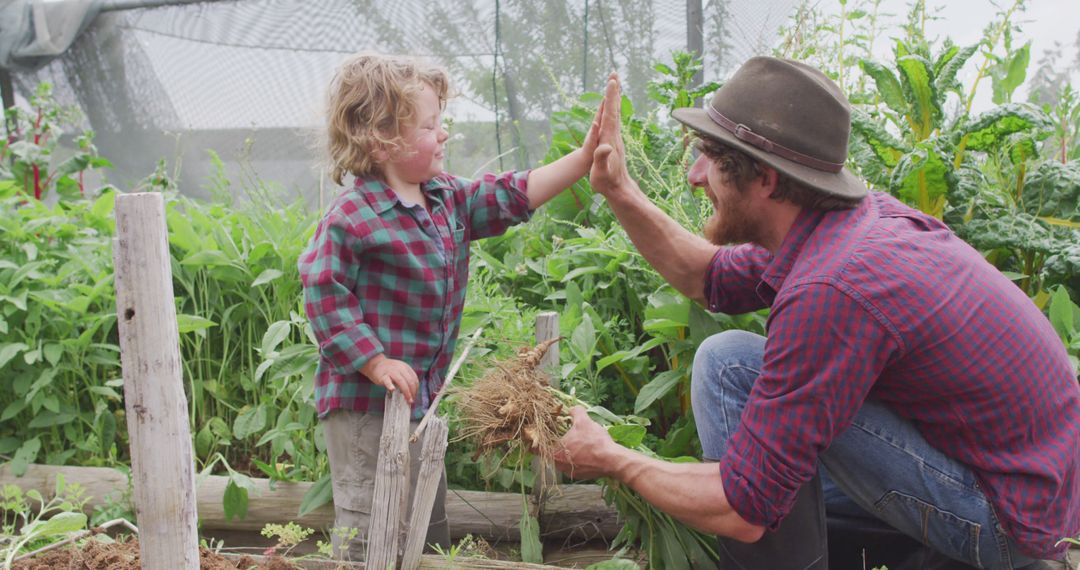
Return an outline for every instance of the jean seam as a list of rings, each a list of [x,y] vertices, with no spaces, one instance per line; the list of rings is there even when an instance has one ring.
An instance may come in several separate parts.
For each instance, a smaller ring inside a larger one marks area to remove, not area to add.
[[[1002,562],[1004,563],[1003,568],[1012,569],[1013,565],[1007,537],[1001,524],[993,504],[988,500],[992,521],[994,528],[990,529],[993,534]]]
[[[739,370],[749,372],[753,374],[755,378],[760,375],[760,370],[745,364],[739,363],[726,363],[720,366],[718,377],[722,379],[731,371]],[[721,405],[722,418],[724,425],[729,437],[733,435],[735,426],[732,426],[728,421],[728,406]],[[720,390],[720,399],[722,403],[727,401],[726,394],[728,383],[722,381],[719,382]],[[747,399],[749,399],[749,393],[747,393]],[[745,402],[742,407],[745,409]],[[738,392],[743,393],[740,389]],[[734,390],[734,388],[729,389]]]
[[[966,555],[977,567],[982,568],[980,543],[979,539],[981,535],[981,524],[958,515],[948,510],[943,509],[918,497],[894,490],[889,490],[885,496],[873,505],[878,516],[882,515],[887,507],[893,503],[895,499],[907,500],[912,503],[922,511],[922,520],[920,540],[923,544],[930,545],[929,535],[931,510],[936,513],[943,524],[950,524],[946,519],[952,519],[967,526],[969,537],[969,547]]]

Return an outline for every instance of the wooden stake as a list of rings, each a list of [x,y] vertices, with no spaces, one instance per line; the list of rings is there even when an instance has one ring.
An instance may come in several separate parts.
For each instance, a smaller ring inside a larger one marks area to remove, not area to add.
[[[186,397],[184,393],[178,334],[163,197],[158,193],[137,193],[117,196],[115,210],[114,266],[118,323],[127,424],[129,434],[135,507],[140,529],[140,559],[143,570],[199,569],[194,463]]]
[[[552,489],[559,481],[559,473],[550,465],[543,464],[535,458],[532,463],[532,468],[535,475],[530,513],[538,522],[544,519],[545,504]],[[559,338],[559,316],[557,312],[542,312],[537,315],[535,323],[537,345],[550,340]],[[559,367],[560,358],[559,343],[555,342],[550,345],[541,360],[538,369],[547,376],[549,384],[558,388],[560,372]],[[545,529],[540,528],[542,537]]]
[[[409,462],[408,433],[411,410],[399,389],[387,394],[370,520],[366,568],[382,570],[398,567],[399,540],[406,511],[409,492]]]
[[[419,566],[434,503],[443,474],[448,435],[448,425],[446,419],[436,416],[431,421],[428,429],[425,433],[420,456],[420,466],[416,485],[413,491],[412,509],[407,530],[401,568],[405,570],[414,570]]]
[[[449,371],[446,379],[420,423],[409,439],[409,443],[415,443],[423,432],[431,417],[435,415],[438,406],[456,374],[462,365],[468,354],[483,331],[483,327],[479,327],[470,337],[461,354],[457,360],[452,365]]]

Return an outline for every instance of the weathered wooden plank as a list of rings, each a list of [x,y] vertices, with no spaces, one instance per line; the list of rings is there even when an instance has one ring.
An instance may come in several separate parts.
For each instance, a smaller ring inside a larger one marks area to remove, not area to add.
[[[197,569],[199,565],[197,523],[193,455],[186,398],[184,394],[178,332],[163,197],[159,192],[119,195],[115,201],[116,237],[114,241],[114,260],[118,323],[127,424],[131,451],[135,506],[140,528],[140,560],[143,569]]]
[[[399,389],[387,395],[376,474],[370,523],[368,534],[366,560],[368,567],[381,569],[397,567],[401,533],[407,510],[407,501],[409,494],[409,452],[408,448],[410,409]]]
[[[226,520],[221,501],[229,478],[222,476],[208,476],[199,478],[197,492],[198,515],[204,529],[214,529],[259,531],[269,522],[281,524],[291,521],[306,527],[319,529],[332,527],[334,516],[332,506],[326,505],[302,517],[296,517],[302,497],[311,488],[311,483],[272,482],[263,478],[253,478],[254,489],[251,493],[247,516],[243,519]],[[621,529],[616,512],[604,503],[599,485],[572,484],[556,487],[546,501],[542,524],[544,538],[613,539]],[[494,542],[519,540],[518,526],[521,515],[521,495],[516,493],[450,490],[446,501],[452,539],[458,539],[470,534]],[[23,477],[15,477],[8,466],[0,466],[0,485],[13,484],[25,489],[36,489],[48,496],[55,487],[56,475],[63,475],[67,482],[82,485],[90,499],[83,509],[90,515],[96,507],[106,505],[106,499],[119,500],[127,488],[127,479],[121,472],[109,468],[37,465],[32,463]]]
[[[418,567],[425,544],[427,530],[441,479],[443,475],[448,435],[448,426],[446,420],[440,417],[432,417],[425,432],[419,459],[420,465],[416,486],[413,491],[413,498],[410,517],[406,532],[401,566],[402,570],[413,570]]]
[[[421,570],[444,570],[448,568],[488,570],[558,570],[564,567],[524,563],[520,562],[469,558],[457,558],[451,564],[445,557],[434,555],[422,555],[417,568]],[[326,560],[302,559],[289,560],[295,565],[306,570],[365,570],[365,564],[356,562],[342,562]],[[222,554],[226,558],[233,561],[239,561],[244,555],[230,554]],[[264,556],[246,556],[257,563],[261,563],[267,561]]]

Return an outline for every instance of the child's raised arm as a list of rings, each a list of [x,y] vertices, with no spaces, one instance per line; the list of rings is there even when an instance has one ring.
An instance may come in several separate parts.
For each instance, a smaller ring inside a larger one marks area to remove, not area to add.
[[[533,169],[529,174],[526,192],[530,210],[534,210],[573,184],[581,178],[588,175],[599,138],[599,126],[604,110],[604,103],[600,104],[593,122],[581,147],[551,163]]]

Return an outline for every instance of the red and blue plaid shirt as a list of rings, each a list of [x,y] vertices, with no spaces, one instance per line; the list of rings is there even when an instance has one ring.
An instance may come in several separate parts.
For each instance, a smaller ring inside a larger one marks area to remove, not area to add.
[[[411,364],[421,383],[413,408],[413,418],[421,418],[440,388],[455,349],[468,278],[469,241],[503,233],[509,226],[530,218],[526,188],[529,171],[484,176],[474,181],[443,174],[421,185],[432,209],[403,202],[390,187],[376,179],[358,179],[354,188],[342,193],[328,209],[298,264],[304,290],[305,308],[321,350],[315,380],[315,398],[319,418],[336,409],[383,413],[386,388],[374,384],[357,371],[378,353]]]
[[[973,469],[1006,530],[1028,555],[1050,557],[1058,540],[1080,532],[1080,386],[1064,348],[1049,322],[1025,294],[939,221],[875,191],[857,209],[833,212],[802,211],[776,255],[752,244],[720,249],[708,270],[705,293],[710,310],[736,314],[771,306],[763,367],[720,468],[726,494],[734,509],[751,523],[772,527],[791,509],[797,490],[815,474],[819,454],[849,425],[862,402],[870,396],[886,404],[917,427],[931,445]]]

